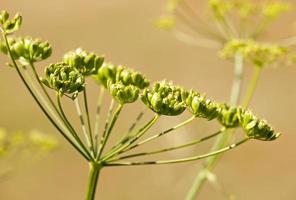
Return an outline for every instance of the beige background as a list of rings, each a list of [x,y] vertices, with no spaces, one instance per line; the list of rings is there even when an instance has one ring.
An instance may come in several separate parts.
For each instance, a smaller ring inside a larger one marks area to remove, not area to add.
[[[48,1],[36,0],[1,0],[1,9],[6,9],[13,13],[18,11],[22,13],[24,20],[21,34],[48,39],[54,47],[53,56],[47,61],[40,64],[40,73],[45,63],[58,61],[64,52],[80,46],[88,50],[104,54],[107,60],[127,65],[141,71],[153,80],[168,79],[188,88],[194,88],[202,92],[206,92],[208,96],[218,101],[227,101],[231,84],[232,72],[231,63],[218,58],[215,51],[187,45],[178,41],[169,33],[157,29],[152,25],[161,12],[165,1],[153,0],[52,0]],[[252,141],[238,149],[227,153],[215,171],[219,180],[229,193],[233,194],[240,200],[262,199],[277,200],[291,200],[296,199],[295,187],[296,183],[295,128],[296,111],[295,66],[265,69],[250,107],[256,112],[269,120],[284,135],[278,140],[271,143]],[[0,200],[80,200],[84,197],[87,175],[87,164],[58,134],[45,118],[35,104],[13,70],[5,66],[6,58],[1,55],[0,104],[0,125],[12,131],[20,129],[27,130],[36,128],[57,136],[62,142],[60,149],[38,162],[18,162],[18,169],[9,179],[0,183]],[[197,171],[201,167],[202,161],[164,166],[154,166],[104,169],[100,179],[97,199],[146,200],[150,199],[173,200],[183,199]],[[150,148],[184,141],[216,130],[218,124],[197,120],[196,122],[161,142],[144,148]],[[282,38],[293,33],[292,24],[294,17],[293,12],[277,22],[268,34],[269,39]],[[126,113],[122,116],[116,130],[117,134],[126,129],[141,108],[140,104],[132,108],[125,108]],[[208,183],[199,198],[205,200],[223,199],[222,195]],[[210,143],[186,151],[165,155],[161,158],[176,157],[204,152],[211,145]],[[163,130],[181,121],[181,118],[165,118],[160,121],[158,128]],[[90,98],[92,103],[96,102],[97,92],[96,87],[90,83],[92,88]],[[248,66],[245,71],[248,80],[252,70]],[[68,111],[73,108],[68,105]],[[73,114],[72,120],[77,120]]]

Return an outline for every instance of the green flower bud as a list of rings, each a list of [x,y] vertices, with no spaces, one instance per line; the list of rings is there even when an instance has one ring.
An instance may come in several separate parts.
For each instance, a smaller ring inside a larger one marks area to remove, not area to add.
[[[277,139],[280,135],[280,133],[276,133],[274,130],[265,120],[259,119],[254,115],[251,111],[240,108],[238,111],[239,111],[239,119],[241,126],[246,133],[246,134],[249,138],[258,139],[256,140],[271,141]]]
[[[76,69],[70,66],[65,63],[55,63],[57,64],[52,64],[45,68],[45,75],[46,79],[41,79],[42,82],[47,86],[57,91],[60,95],[67,94],[72,94],[72,99],[76,98],[78,92],[80,92],[84,90],[85,86],[85,80],[83,75]]]
[[[222,104],[220,107],[220,111],[219,113],[218,120],[224,127],[229,128],[234,128],[239,126],[241,124],[239,123],[238,108],[236,107],[231,107],[225,104]]]
[[[98,70],[102,65],[104,61],[104,57],[102,56],[97,56],[97,55],[93,53],[89,53],[85,51],[80,48],[79,48],[74,51],[69,52],[64,55],[64,62],[72,67],[76,68],[77,70],[85,76],[94,75],[92,74],[97,74]]]
[[[119,66],[117,71],[116,78],[116,82],[121,82],[125,85],[132,85],[138,87],[139,89],[143,89],[149,86],[149,82],[148,79],[145,78],[145,76],[129,68],[123,67],[124,66]]]
[[[106,89],[107,87],[107,83],[110,79],[113,82],[115,82],[117,72],[118,68],[112,64],[110,63],[103,63],[102,67],[100,68],[99,69],[97,74],[93,76],[96,81],[100,84],[102,84]]]
[[[182,99],[182,94],[185,91],[181,88],[173,85],[164,81],[161,82],[159,82],[155,83],[152,89],[144,89],[141,99],[145,105],[146,105],[152,110],[156,113],[160,115],[165,115],[172,116],[181,114],[186,108],[185,102]]]
[[[121,82],[113,83],[112,82],[110,79],[108,82],[108,89],[112,97],[121,104],[132,103],[136,101],[138,99],[140,90],[139,89],[138,87],[131,85],[125,85]]]
[[[110,81],[113,83],[120,82],[124,85],[126,86],[131,85],[138,87],[139,89],[143,89],[149,86],[149,81],[145,77],[145,76],[129,68],[128,68],[121,66],[114,66],[113,64],[109,63],[104,63],[102,67],[98,70],[98,72],[94,77],[97,82],[101,84],[106,88],[107,88],[107,82]]]
[[[194,115],[198,117],[205,118],[209,120],[211,120],[217,117],[218,115],[218,104],[215,103],[208,99],[204,96],[194,91],[191,91],[187,93],[184,93],[183,98],[189,111]]]
[[[14,58],[15,59],[20,61],[23,65],[27,65],[27,64],[36,62],[41,61],[49,57],[52,53],[52,48],[50,44],[46,41],[41,41],[37,39],[33,39],[29,37],[24,38],[18,37],[20,38],[9,38],[8,42],[11,49],[12,54]],[[0,49],[3,53],[8,54],[6,46],[4,42],[0,42]]]
[[[14,32],[18,30],[19,30],[20,27],[22,23],[22,17],[18,14],[17,14],[11,19],[9,19],[9,13],[6,11],[1,11],[0,16],[0,23],[2,26],[4,32],[9,34]]]

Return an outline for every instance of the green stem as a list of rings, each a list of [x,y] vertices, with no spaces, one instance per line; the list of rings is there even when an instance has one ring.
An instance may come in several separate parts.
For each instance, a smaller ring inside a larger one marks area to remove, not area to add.
[[[102,85],[100,88],[100,93],[98,99],[96,111],[95,122],[94,135],[95,143],[94,141],[95,148],[94,146],[95,151],[95,155],[97,155],[98,142],[99,138],[99,132],[100,116],[101,108],[103,100],[104,94],[105,89],[104,88]]]
[[[92,148],[89,136],[88,137],[87,131],[85,125],[85,124],[82,113],[80,107],[78,99],[76,98],[74,101],[77,113],[80,120],[81,127],[83,134],[85,138],[86,143],[89,150],[92,150]]]
[[[86,116],[87,117],[88,129],[89,137],[90,141],[91,149],[93,153],[94,154],[95,154],[94,145],[93,137],[92,132],[90,118],[88,105],[87,96],[86,87],[83,92],[84,97],[84,101]]]
[[[184,126],[193,121],[193,120],[197,117],[193,116],[191,117],[185,121],[173,127],[162,132],[152,136],[134,145],[127,148],[123,151],[122,152],[122,153],[128,151],[137,147],[144,144],[154,140],[162,136],[167,134],[168,133],[173,131]]]
[[[206,160],[205,166],[197,175],[187,195],[186,200],[195,200],[197,197],[207,179],[207,177],[209,173],[209,171],[213,170],[214,167],[218,161],[221,156],[217,155],[217,156],[210,157],[210,158]],[[231,105],[235,106],[239,103],[239,99],[241,92],[242,84],[243,72],[243,68],[244,64],[243,61],[243,57],[241,54],[237,53],[235,57],[234,78],[233,84],[231,92],[230,101]],[[228,142],[232,136],[234,132],[233,131],[225,132],[228,130],[224,130],[226,131],[218,137],[215,143],[212,148],[213,151],[220,149],[226,146]]]
[[[94,200],[95,198],[96,191],[99,175],[103,165],[95,163],[90,163],[89,166],[90,167],[89,170],[88,187],[87,186],[86,200]]]
[[[77,141],[87,154],[92,161],[93,159],[91,155],[79,137],[77,133],[71,124],[66,115],[63,109],[60,96],[61,95],[57,94],[57,99],[58,105],[59,111],[60,109],[61,116],[64,122],[73,135],[75,137]]]
[[[118,146],[119,147],[114,149],[102,158],[102,161],[105,161],[112,157],[117,155],[119,154],[127,148],[132,144],[146,133],[156,122],[159,118],[161,116],[156,114],[147,124],[140,129],[138,131],[135,135],[136,136],[131,137],[131,139],[127,141],[123,144]]]
[[[248,107],[249,103],[250,103],[253,96],[254,95],[257,84],[260,77],[261,72],[262,68],[259,66],[255,66],[254,73],[253,71],[252,79],[248,88],[247,91],[246,95],[242,104],[242,105],[244,108]]]
[[[148,161],[130,162],[108,162],[104,164],[107,166],[121,166],[148,165],[154,165],[171,164],[187,162],[201,159],[213,156],[218,155],[225,152],[237,147],[246,142],[251,138],[246,138],[236,143],[220,149],[216,151],[209,153],[197,156],[190,157],[179,159],[168,160],[152,161]]]
[[[185,144],[179,145],[172,147],[162,149],[153,151],[147,152],[138,153],[125,156],[124,156],[110,160],[108,161],[111,162],[121,160],[129,158],[141,156],[150,155],[167,152],[175,150],[184,148],[195,145],[212,138],[222,133],[221,129],[220,131],[217,132],[207,136],[200,139],[195,140],[191,142]]]
[[[119,104],[113,115],[112,119],[111,120],[110,126],[109,126],[107,131],[103,138],[102,138],[98,153],[98,157],[97,157],[99,160],[101,156],[108,141],[110,135],[116,122],[123,107],[123,104]]]

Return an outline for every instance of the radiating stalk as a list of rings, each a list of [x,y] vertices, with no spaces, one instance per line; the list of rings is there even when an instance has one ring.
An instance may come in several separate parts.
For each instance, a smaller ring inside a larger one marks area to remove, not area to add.
[[[184,148],[195,145],[212,138],[222,133],[222,132],[220,129],[219,131],[205,137],[192,141],[191,142],[180,145],[179,145],[172,147],[162,149],[153,151],[139,153],[128,155],[113,159],[109,160],[109,162],[118,161],[116,160],[121,160],[129,158],[141,156],[150,155],[167,152],[176,150]]]
[[[246,138],[236,143],[220,149],[216,151],[209,153],[197,156],[190,157],[179,159],[168,160],[150,161],[146,161],[128,162],[112,162],[108,163],[108,162],[104,165],[108,166],[126,166],[145,165],[157,165],[170,164],[187,162],[201,159],[213,156],[218,155],[225,152],[235,148],[248,141],[249,139],[250,138]]]

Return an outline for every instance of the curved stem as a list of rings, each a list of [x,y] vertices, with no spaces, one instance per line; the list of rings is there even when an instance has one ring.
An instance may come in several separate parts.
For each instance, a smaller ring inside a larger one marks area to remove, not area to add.
[[[216,155],[223,153],[237,147],[242,144],[248,141],[251,138],[246,138],[236,143],[223,148],[216,151],[214,151],[210,153],[197,156],[190,157],[179,159],[168,160],[152,161],[148,161],[130,162],[115,162],[105,163],[105,166],[125,166],[144,165],[155,165],[170,164],[187,162],[201,159]]]
[[[138,153],[125,156],[124,156],[110,160],[108,161],[111,162],[121,160],[129,158],[141,156],[150,155],[167,152],[175,150],[184,148],[195,145],[212,138],[222,133],[222,132],[220,129],[219,131],[207,136],[200,139],[195,140],[191,142],[185,144],[174,146],[175,147],[166,148],[158,150],[147,152]]]
[[[20,70],[20,69],[12,55],[11,49],[7,39],[7,37],[6,33],[2,32],[4,33],[2,34],[7,48],[8,54],[18,74],[25,86],[28,90],[31,95],[37,104],[48,119],[53,125],[62,135],[83,157],[87,160],[89,160],[88,156],[83,151],[75,142],[78,142],[71,139],[69,137],[62,129],[57,123],[49,114],[38,99],[35,94],[30,87],[23,76]]]
[[[206,160],[205,167],[199,172],[198,173],[186,197],[186,200],[195,200],[197,197],[207,179],[207,177],[209,173],[209,171],[213,170],[214,167],[218,161],[220,157],[219,155],[211,157],[210,158]],[[234,71],[234,79],[233,83],[230,97],[230,101],[231,105],[235,106],[239,103],[239,99],[241,92],[242,85],[243,71],[244,62],[243,57],[241,54],[237,53],[234,60],[235,64]],[[233,131],[225,130],[225,133],[221,134],[217,139],[212,148],[213,151],[225,147],[232,136],[234,132]]]
[[[98,180],[100,172],[102,168],[102,165],[95,163],[90,163],[89,166],[89,173],[88,184],[86,196],[85,200],[94,200],[95,198],[96,191],[97,185]]]

